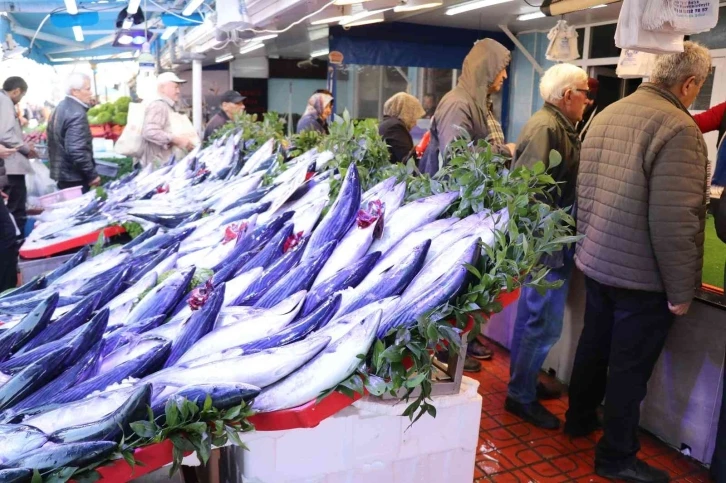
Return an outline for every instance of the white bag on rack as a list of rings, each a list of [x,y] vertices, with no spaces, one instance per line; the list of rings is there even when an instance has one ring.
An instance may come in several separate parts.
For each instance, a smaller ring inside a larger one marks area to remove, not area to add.
[[[627,79],[649,77],[657,56],[658,55],[654,54],[627,49],[622,49],[616,70],[616,73],[619,78]]]
[[[643,13],[641,24],[644,29],[651,31],[689,35],[707,31],[715,27],[718,21],[719,0],[647,0]]]
[[[566,62],[574,60],[580,57],[577,48],[577,39],[578,35],[574,27],[568,25],[566,21],[561,20],[552,28],[548,34],[549,44],[546,53],[546,58],[551,61]]]
[[[641,27],[641,19],[647,0],[624,0],[620,12],[615,35],[615,45],[620,48],[634,50],[656,54],[662,54],[683,52],[683,34],[648,31]]]

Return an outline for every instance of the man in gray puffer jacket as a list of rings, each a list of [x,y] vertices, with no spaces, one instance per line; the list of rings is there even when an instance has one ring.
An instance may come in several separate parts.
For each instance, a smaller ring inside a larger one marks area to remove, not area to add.
[[[684,52],[659,56],[649,82],[641,85],[635,93],[611,105],[594,119],[581,150],[578,184],[578,232],[583,235],[576,248],[576,264],[585,275],[587,292],[584,326],[578,345],[571,378],[565,432],[573,436],[586,435],[597,427],[596,409],[605,398],[604,433],[596,448],[595,469],[599,476],[642,482],[668,481],[668,474],[637,459],[639,407],[646,394],[647,384],[675,317],[687,313],[701,275],[705,222],[705,198],[707,149],[699,129],[686,107],[693,103],[710,71],[710,55],[707,49],[693,42],[684,42]]]

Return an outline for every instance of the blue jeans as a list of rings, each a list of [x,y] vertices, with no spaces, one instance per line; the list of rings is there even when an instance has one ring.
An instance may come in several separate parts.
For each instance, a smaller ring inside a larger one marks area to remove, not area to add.
[[[570,277],[574,263],[570,256],[565,255],[563,267],[550,269],[545,279],[551,282],[563,280],[562,286],[558,289],[549,290],[542,296],[532,287],[523,287],[520,296],[514,330],[510,358],[510,380],[508,388],[508,396],[523,405],[537,401],[536,390],[538,374],[550,350],[559,339],[562,331],[565,305],[567,297]]]

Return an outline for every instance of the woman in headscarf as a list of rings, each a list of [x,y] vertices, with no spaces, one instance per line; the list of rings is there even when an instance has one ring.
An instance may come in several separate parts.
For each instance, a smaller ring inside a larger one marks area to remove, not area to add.
[[[297,125],[297,133],[308,131],[315,131],[326,134],[329,133],[327,125],[325,121],[332,114],[332,107],[333,97],[325,93],[317,93],[310,97],[307,107],[303,115],[300,119]]]
[[[384,118],[379,127],[379,133],[383,138],[388,146],[392,162],[406,163],[413,154],[415,157],[414,146],[410,131],[416,124],[417,120],[423,117],[426,113],[418,99],[410,94],[401,92],[394,95],[385,102],[383,110]]]

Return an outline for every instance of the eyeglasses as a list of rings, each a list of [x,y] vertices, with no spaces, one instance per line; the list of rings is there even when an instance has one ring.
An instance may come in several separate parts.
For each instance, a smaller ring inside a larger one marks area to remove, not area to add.
[[[575,91],[585,93],[586,96],[588,100],[593,100],[595,99],[595,95],[594,94],[591,90],[587,89],[574,89]]]

